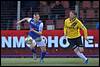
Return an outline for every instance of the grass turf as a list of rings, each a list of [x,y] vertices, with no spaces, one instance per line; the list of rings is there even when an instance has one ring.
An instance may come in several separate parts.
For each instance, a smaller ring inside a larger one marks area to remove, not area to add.
[[[79,58],[46,58],[44,59],[44,63],[42,64],[39,63],[40,59],[39,58],[35,61],[37,62],[34,62],[33,58],[1,58],[1,66],[99,66],[99,58],[89,58],[89,64],[83,64],[83,61]]]

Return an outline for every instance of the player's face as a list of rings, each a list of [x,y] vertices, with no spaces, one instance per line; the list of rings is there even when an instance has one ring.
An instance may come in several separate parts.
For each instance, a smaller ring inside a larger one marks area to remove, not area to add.
[[[74,16],[74,13],[72,12],[71,13],[70,11],[69,16],[71,20]]]
[[[37,21],[41,18],[40,17],[39,15],[34,15],[34,20]]]
[[[56,5],[59,5],[61,3],[58,1],[56,1]]]

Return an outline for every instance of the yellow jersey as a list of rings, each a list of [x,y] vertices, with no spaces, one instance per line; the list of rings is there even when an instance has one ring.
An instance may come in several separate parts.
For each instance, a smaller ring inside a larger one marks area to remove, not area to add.
[[[87,30],[85,26],[83,25],[81,21],[76,18],[74,20],[70,20],[70,18],[67,18],[64,22],[64,35],[68,37],[67,38],[71,39],[76,38],[80,36],[81,36],[80,31],[81,28],[84,32],[84,36],[87,37]]]

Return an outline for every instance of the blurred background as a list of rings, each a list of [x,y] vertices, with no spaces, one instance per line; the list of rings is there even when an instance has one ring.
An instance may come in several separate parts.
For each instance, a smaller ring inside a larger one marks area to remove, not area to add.
[[[16,24],[17,20],[21,19],[25,17],[32,17],[32,14],[35,12],[39,12],[41,17],[42,22],[43,20],[44,25],[44,29],[46,30],[50,29],[55,30],[62,30],[63,28],[64,23],[63,23],[66,17],[67,18],[68,18],[68,14],[70,10],[74,10],[76,11],[78,15],[77,15],[78,17],[88,29],[98,29],[99,19],[99,1],[1,1],[1,30],[15,30],[16,28]],[[21,29],[29,29],[28,24],[26,23],[22,23],[23,27],[22,25]]]

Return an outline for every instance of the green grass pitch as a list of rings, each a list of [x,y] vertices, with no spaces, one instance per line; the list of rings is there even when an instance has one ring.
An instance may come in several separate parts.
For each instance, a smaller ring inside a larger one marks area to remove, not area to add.
[[[46,58],[45,57],[44,62],[45,63],[41,64],[39,62],[40,59],[38,58],[35,63],[33,59],[34,58],[1,58],[1,66],[99,66],[99,58],[89,58],[89,64],[83,64],[83,63],[82,59],[78,58]]]

